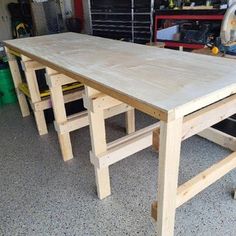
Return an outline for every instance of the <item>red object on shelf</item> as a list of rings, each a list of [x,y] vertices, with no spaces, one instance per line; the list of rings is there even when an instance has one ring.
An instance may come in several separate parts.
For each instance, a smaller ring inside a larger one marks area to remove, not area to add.
[[[158,25],[159,20],[223,20],[224,16],[225,15],[186,15],[182,14],[184,15],[156,15],[155,18],[155,29],[154,38],[154,42],[156,42],[158,41],[157,37]],[[202,44],[196,44],[186,43],[167,41],[163,40],[164,43],[165,41],[165,46],[170,47],[178,47],[183,46],[184,48],[195,49],[199,49],[204,47],[204,45]],[[160,41],[162,41],[161,39]]]
[[[81,0],[74,0],[74,6],[75,18],[79,18],[81,21],[82,27],[83,29],[84,22],[84,18],[83,5],[83,1]]]

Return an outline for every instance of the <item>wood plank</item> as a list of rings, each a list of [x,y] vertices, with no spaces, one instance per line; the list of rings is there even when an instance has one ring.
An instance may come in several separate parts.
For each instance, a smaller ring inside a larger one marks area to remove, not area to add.
[[[49,81],[52,80],[53,80],[54,85],[57,86],[62,86],[67,84],[77,82],[72,78],[63,74],[61,74],[55,71],[55,74],[50,75],[50,80],[47,79],[47,73],[46,76],[45,74],[47,83],[49,86],[51,82]]]
[[[132,107],[126,104],[122,103],[122,104],[112,107],[108,109],[104,110],[104,115],[105,119],[110,117],[118,115],[124,112],[126,112],[133,109]]]
[[[102,168],[107,167],[117,162],[122,160],[127,157],[144,149],[152,145],[152,133],[155,128],[159,127],[159,122],[155,124],[154,124],[142,129],[128,135],[108,144],[107,145],[107,151],[102,153],[98,155],[94,155],[93,151],[90,154],[90,159],[93,164],[99,168]]]
[[[64,103],[67,103],[81,99],[82,99],[82,97],[84,90],[82,90],[78,89],[80,90],[75,90],[64,93],[63,92],[64,99]],[[51,98],[50,97],[46,97],[48,98],[42,99],[42,101],[32,104],[32,106],[35,111],[44,110],[51,108],[52,106]]]
[[[160,140],[160,129],[159,127],[153,131],[153,135],[152,146],[155,151],[159,152]]]
[[[41,102],[41,98],[36,75],[34,68],[29,68],[26,62],[25,67],[25,75],[32,103]],[[45,113],[41,110],[42,111],[33,111],[38,131],[40,135],[44,135],[48,133],[47,126],[44,114]],[[22,59],[23,63],[28,61],[28,58],[26,58],[22,56]]]
[[[131,134],[131,133],[135,132],[135,109],[133,109],[129,110],[128,113],[127,111],[125,115],[126,123],[126,132],[127,134]]]
[[[234,152],[224,159],[208,168],[208,169],[202,172],[196,176],[179,187],[177,193],[176,203],[176,207],[180,206],[195,196],[203,190],[208,187],[212,184],[231,171],[236,168],[236,152]],[[152,217],[157,220],[157,213],[158,205],[155,201],[152,205]]]
[[[114,107],[118,107],[122,105],[124,103],[120,101],[104,94],[98,93],[100,94],[95,94],[97,95],[88,99],[85,95],[83,96],[84,106],[86,108],[92,112],[97,112],[95,111],[99,109],[102,110],[106,110],[110,109]],[[126,121],[126,128],[127,134],[131,133],[135,131],[135,114],[134,109],[128,109],[128,110],[125,117]],[[120,114],[121,112],[117,113]]]
[[[51,96],[53,107],[53,109],[55,120],[58,124],[65,123],[67,122],[67,118],[65,109],[63,93],[60,85],[56,84],[53,83],[54,79],[50,80],[50,75],[53,75],[58,72],[46,67],[47,81],[50,88]],[[69,132],[61,134],[59,133],[58,132],[58,136],[63,159],[65,161],[71,160],[73,157],[73,155],[71,143],[70,136]]]
[[[105,152],[107,149],[106,141],[105,126],[103,110],[97,110],[94,112],[88,111],[89,117],[91,142],[92,144],[92,151],[94,155],[98,155],[101,153]],[[108,167],[100,168],[96,168],[98,167],[94,166],[96,179],[97,190],[98,198],[103,199],[111,194],[109,171]],[[87,99],[94,96],[99,94],[99,92],[93,89],[86,86],[85,89],[85,93],[87,97]]]
[[[133,44],[96,37],[72,33],[64,33],[55,35],[6,41],[5,44],[12,49],[25,55],[39,62],[68,76],[132,106],[162,120],[171,120],[191,113],[230,95],[236,93],[236,82],[235,84],[236,72],[234,69],[235,62],[232,60],[225,60],[220,58],[194,54]]]
[[[232,170],[236,168],[236,152],[232,153],[228,157],[217,163],[213,165],[206,170],[199,174],[195,177],[179,187],[178,190],[178,195],[176,203],[177,207],[178,207],[190,199],[209,186],[214,183]]]
[[[183,122],[182,141],[196,134],[206,138],[222,146],[234,151],[236,150],[235,142],[235,138],[222,132],[214,130],[213,128],[205,129],[227,118],[236,113],[236,95],[233,95],[218,102],[204,108],[200,110],[185,117]],[[153,134],[153,145],[154,149],[158,151],[159,147],[159,127]]]
[[[102,110],[109,109],[109,108],[120,105],[122,102],[118,100],[104,94],[100,93],[99,94],[95,94],[97,95],[89,98],[89,100],[85,95],[84,98],[83,97],[85,107],[92,112],[97,112],[95,111],[99,109]]]
[[[184,118],[183,133],[183,140],[188,138],[217,123],[227,118],[236,113],[236,95],[233,95],[229,97],[211,105],[204,108],[199,111],[196,112],[189,115]]]
[[[89,124],[88,114],[87,111],[85,111],[83,112],[77,113],[76,116],[74,114],[72,117],[68,116],[67,119],[67,121],[63,123],[60,123],[54,122],[54,126],[56,131],[60,134],[63,134],[77,130],[84,127],[88,126]]]
[[[46,67],[36,61],[31,60],[27,60],[27,61],[22,60],[21,62],[22,68],[25,72],[26,68],[36,70],[44,69]]]
[[[7,54],[9,66],[10,68],[16,93],[21,112],[23,117],[29,116],[30,114],[29,108],[27,102],[25,95],[19,90],[19,84],[23,83],[22,82],[21,74],[20,73],[18,64],[16,58],[16,56],[12,55],[12,52],[7,48],[5,48]]]
[[[234,151],[236,151],[236,138],[221,131],[217,130],[213,128],[209,128],[197,134],[199,135],[199,136],[211,141],[221,146],[231,150]]]
[[[80,129],[89,125],[88,111],[84,111],[82,112],[80,112],[67,117],[67,121],[63,123],[59,123],[55,122],[54,123],[55,128],[58,133],[63,134],[69,132],[76,131],[74,130]],[[112,117],[121,113],[129,111],[132,108],[124,104],[122,104],[112,108],[106,109],[104,112],[104,119],[106,119]]]
[[[176,205],[177,192],[178,178],[179,168],[180,152],[182,136],[182,127],[183,119],[178,119],[178,120],[166,123],[162,121],[160,123],[160,149],[159,156],[158,179],[158,205],[159,203],[158,212],[157,231],[160,236],[174,236],[174,228]]]

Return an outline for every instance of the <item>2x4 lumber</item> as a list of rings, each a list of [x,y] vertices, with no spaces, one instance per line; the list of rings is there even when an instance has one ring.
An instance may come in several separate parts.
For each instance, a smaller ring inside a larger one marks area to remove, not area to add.
[[[236,95],[231,95],[231,96],[211,105],[206,107],[203,109],[184,117],[182,135],[182,140],[184,140],[194,135],[223,120],[236,113]],[[153,135],[154,135],[153,140],[153,146],[155,150],[158,150],[159,146],[158,148],[159,142],[158,143],[159,136],[159,132],[161,131],[156,130]],[[214,140],[219,140],[218,144],[224,144],[228,149],[227,145],[221,142],[222,138],[219,138],[220,133],[219,132],[215,139],[212,138],[212,142]],[[212,131],[206,131],[201,134],[210,134],[208,133]],[[231,150],[235,150],[233,146],[231,149],[231,144],[228,145],[229,146]]]
[[[208,168],[208,169],[199,174],[195,177],[179,187],[178,191],[177,206],[181,205],[187,201],[192,198],[200,192],[215,182],[228,173],[232,170],[236,168],[236,152],[234,152],[224,159]]]
[[[159,205],[158,212],[158,222],[157,227],[158,235],[173,236],[174,234],[174,229],[176,206],[177,190],[178,182],[179,164],[180,158],[180,154],[182,135],[182,131],[183,117],[178,119],[170,122],[160,122],[160,147],[159,156],[158,179],[158,193],[157,197]]]
[[[81,99],[82,99],[83,91],[84,90],[74,90],[64,93],[64,102],[67,103]],[[42,101],[32,104],[33,109],[37,111],[41,110],[45,110],[50,108],[52,107],[51,98],[49,97],[42,99]]]
[[[47,83],[49,87],[54,86],[61,86],[71,83],[77,82],[77,81],[63,74],[58,73],[58,72],[51,69],[49,70],[51,70],[50,79],[48,79],[48,75],[47,74],[45,75]]]
[[[236,168],[236,152],[234,152],[224,159],[213,165],[193,178],[182,185],[178,188],[176,202],[176,208],[180,206],[195,196],[203,190],[212,184],[231,171]],[[154,219],[158,219],[155,215],[156,210],[158,207],[157,201],[152,204],[152,215]]]
[[[199,135],[199,136],[204,138],[215,143],[232,151],[236,151],[236,138],[230,135],[218,130],[214,128],[209,128],[197,134]]]
[[[158,152],[159,151],[160,141],[160,128],[158,128],[153,131],[153,136],[152,145],[154,150]]]
[[[75,130],[88,126],[89,124],[88,112],[87,111],[83,111],[83,112],[78,113],[67,117],[67,121],[63,123],[57,123],[55,120],[54,124],[56,131],[61,134],[74,131]],[[126,112],[130,110],[131,108],[131,107],[121,104],[124,106],[119,105],[113,109],[111,108],[104,111],[104,118],[106,119],[114,116],[123,112]]]
[[[124,103],[121,104],[110,108],[109,108],[105,110],[104,111],[104,116],[105,118],[109,118],[109,117],[118,115],[124,112],[126,112],[133,109],[132,107]]]
[[[92,146],[92,151],[96,156],[107,151],[107,149],[105,127],[104,115],[103,110],[98,110],[95,112],[88,110],[90,127],[90,134]],[[103,199],[111,194],[110,180],[109,173],[109,167],[99,168],[96,166],[94,166],[95,172],[97,191],[99,199]],[[98,91],[86,86],[85,89],[85,98],[89,99],[99,93]]]
[[[68,116],[67,119],[67,121],[63,123],[57,123],[56,121],[54,122],[55,130],[60,134],[62,134],[74,131],[75,130],[85,127],[89,125],[88,115],[87,111],[85,111],[77,114],[76,117],[74,114],[72,117]]]
[[[196,112],[189,115],[184,118],[183,135],[183,139],[186,139],[217,123],[227,118],[236,113],[236,95],[231,95],[231,96],[211,105],[204,108],[199,111]]]
[[[36,75],[34,70],[28,70],[28,68],[25,72],[25,76],[26,76],[27,83],[29,90],[31,100],[33,103],[38,102],[42,101],[41,100],[40,92],[39,89],[37,81]]]
[[[22,82],[22,80],[19,68],[16,57],[12,53],[12,51],[7,48],[5,48],[7,54],[9,66],[11,71],[12,76],[15,89],[18,100],[18,101],[23,118],[30,115],[29,107],[25,96],[19,89],[19,84],[23,83]]]
[[[63,123],[67,122],[67,118],[65,109],[63,93],[60,85],[52,83],[51,84],[49,83],[51,93],[51,97],[52,101],[54,114],[56,122],[59,123]],[[73,158],[72,148],[69,131],[66,133],[62,134],[58,134],[59,141],[62,153],[63,159],[65,161],[67,161]],[[48,79],[47,82],[50,82],[50,76],[57,72],[49,68],[46,68],[46,71]]]
[[[126,130],[127,134],[131,134],[131,133],[135,132],[135,110],[134,108],[126,112],[125,116],[126,122]]]
[[[114,107],[117,107],[123,104],[124,103],[107,95],[97,92],[92,97],[88,98],[84,95],[83,97],[84,105],[87,109],[94,113],[98,110],[106,110],[110,109]],[[126,130],[127,134],[131,133],[135,131],[135,114],[134,109],[129,109],[126,113],[125,117],[126,119]]]
[[[26,71],[28,69],[38,70],[43,69],[46,67],[44,66],[39,63],[35,61],[29,60],[31,61],[23,61],[22,59],[21,63],[23,71]]]
[[[130,134],[117,140],[112,142],[107,145],[107,151],[95,156],[93,152],[90,153],[90,159],[91,161],[96,167],[101,168],[107,167],[129,156],[150,146],[151,146],[152,142],[152,133],[155,128],[159,127],[159,122],[155,124],[154,124]]]
[[[31,101],[33,104],[41,101],[41,98],[39,89],[36,75],[35,70],[34,68],[29,68],[27,64],[25,64],[25,73],[27,84],[28,86],[31,99]],[[39,134],[42,135],[47,134],[48,132],[45,118],[44,113],[43,111],[34,111],[34,114],[37,127]]]
[[[115,106],[120,105],[122,102],[107,95],[100,93],[92,97],[91,96],[88,100],[84,95],[84,103],[86,108],[91,111],[94,112],[99,109],[102,110],[108,109]]]
[[[15,57],[19,57],[20,59],[21,55],[21,54],[17,52],[6,47],[4,48],[7,50],[4,50],[8,53],[6,54],[9,54]]]

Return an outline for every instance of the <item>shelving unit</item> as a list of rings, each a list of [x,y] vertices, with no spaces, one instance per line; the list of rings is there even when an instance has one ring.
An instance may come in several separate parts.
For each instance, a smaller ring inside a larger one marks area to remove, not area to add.
[[[128,2],[126,7],[119,7],[121,8],[113,7],[103,7],[99,8],[90,3],[90,9],[92,28],[92,35],[99,36],[116,39],[138,43],[144,43],[151,42],[153,38],[153,20],[154,4],[154,0],[150,0],[149,6],[145,5],[145,7],[137,6],[135,0],[130,0],[132,1]]]
[[[186,20],[205,21],[203,20],[212,21],[222,21],[224,17],[224,11],[220,10],[206,10],[208,11],[203,10],[199,11],[193,10],[184,10],[166,11],[162,11],[160,10],[156,12],[155,19],[154,42],[161,41],[161,42],[165,42],[166,47],[181,47],[191,49],[199,49],[204,47],[204,44],[196,43],[189,43],[171,40],[162,40],[158,39],[157,34],[157,33],[159,29],[159,22],[163,20]]]

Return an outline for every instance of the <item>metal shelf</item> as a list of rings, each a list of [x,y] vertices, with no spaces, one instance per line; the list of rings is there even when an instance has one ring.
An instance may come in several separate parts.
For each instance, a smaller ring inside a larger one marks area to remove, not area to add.
[[[131,34],[131,39],[133,43],[138,40],[148,42],[152,41],[153,37],[153,22],[154,4],[154,0],[150,0],[150,6],[149,10],[145,11],[146,8],[135,8],[135,0],[130,0],[130,7],[125,8],[121,9],[114,9],[110,8],[106,10],[97,8],[90,8],[90,15],[92,26],[92,30],[93,34],[98,34],[101,36],[104,30],[104,36],[120,39],[122,37],[122,33],[125,34]],[[112,32],[117,33],[117,37],[114,33],[112,36]],[[111,34],[106,33],[111,31]]]
[[[133,22],[131,21],[123,21],[117,20],[119,21],[111,20],[93,20],[93,22],[98,23],[131,23]],[[150,24],[151,21],[134,21],[133,23],[135,24],[139,23],[146,24]]]
[[[127,25],[95,25],[94,23],[93,27],[106,27],[104,28],[110,27],[114,27],[125,28],[129,28],[133,27],[130,25],[131,26]],[[134,28],[139,29],[137,28],[142,28],[142,29],[146,28],[147,29],[151,29],[147,26],[134,26]]]
[[[122,30],[110,29],[106,29],[102,28],[104,29],[94,29],[94,31],[104,31],[109,32],[107,31],[112,32],[121,32],[128,33],[132,33],[132,31]],[[149,32],[145,31],[133,31],[134,33],[143,34],[149,34]]]

